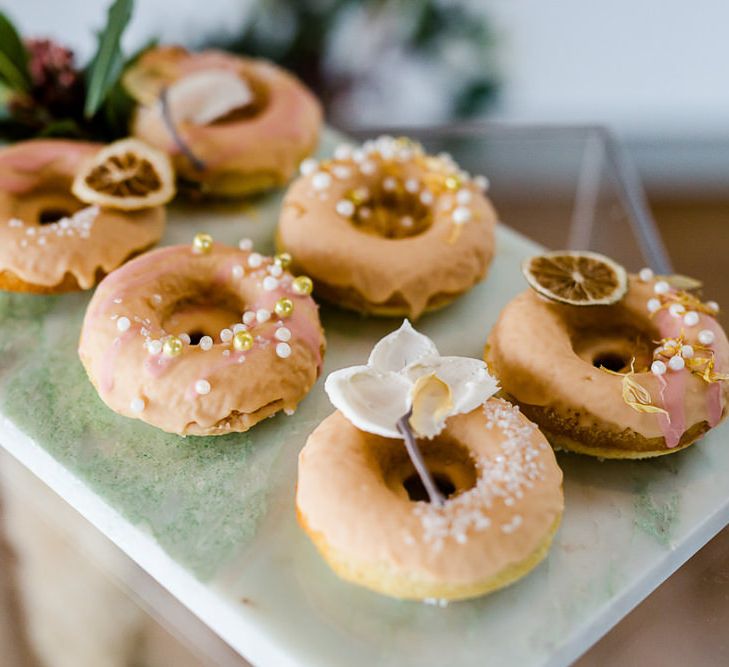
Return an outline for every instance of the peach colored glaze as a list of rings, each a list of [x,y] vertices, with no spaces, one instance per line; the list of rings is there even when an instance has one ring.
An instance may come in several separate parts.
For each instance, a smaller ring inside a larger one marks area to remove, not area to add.
[[[90,378],[107,405],[118,413],[139,418],[167,431],[177,433],[217,432],[218,424],[235,414],[246,415],[277,402],[278,409],[292,410],[309,390],[320,372],[324,342],[316,305],[311,297],[297,295],[291,290],[291,274],[280,275],[278,288],[266,292],[261,286],[273,263],[266,258],[258,269],[248,266],[251,253],[215,243],[210,253],[196,254],[190,245],[166,247],[137,258],[103,280],[90,303],[83,323],[79,353]],[[209,351],[187,343],[179,356],[170,357],[149,350],[148,341],[163,341],[168,335],[194,332],[164,331],[164,322],[178,308],[192,302],[207,306],[225,303],[225,312],[237,312],[238,318],[228,323],[229,328],[240,322],[244,311],[270,310],[270,320],[250,323],[246,328],[256,338],[253,348],[244,352],[235,350],[231,341],[223,342],[217,333],[204,331],[213,337],[214,345]],[[289,357],[278,356],[275,332],[283,325],[291,332]],[[285,296],[294,302],[293,314],[280,320],[272,310],[276,301]],[[199,395],[194,388],[199,380],[207,380],[211,386],[209,394]],[[130,329],[121,332],[117,323],[123,316],[130,320]],[[144,401],[144,409],[136,413],[131,407],[135,399]],[[234,275],[234,267],[242,267],[243,275]]]
[[[382,169],[365,176],[352,161],[336,160],[332,164],[351,168],[351,176],[344,178],[333,177],[327,190],[316,190],[312,184],[313,174],[297,179],[288,190],[284,200],[278,231],[279,246],[292,254],[298,267],[318,283],[342,290],[352,290],[377,313],[377,307],[396,297],[403,301],[402,311],[412,319],[417,319],[425,310],[430,299],[438,294],[453,298],[469,289],[484,277],[493,255],[496,214],[489,200],[470,182],[462,187],[471,193],[471,221],[457,226],[453,223],[451,209],[443,205],[454,200],[454,194],[437,195],[431,206],[433,221],[430,227],[419,235],[397,239],[387,238],[360,231],[350,219],[336,213],[335,206],[353,190],[364,186],[374,191],[383,177]],[[421,167],[412,161],[389,165],[390,172],[396,167],[399,180],[425,181],[425,175]]]
[[[91,208],[75,217],[85,219],[83,226],[74,219],[41,225],[37,215],[47,208],[64,209],[74,212],[87,206],[71,195],[70,188],[74,175],[81,165],[102,147],[98,144],[61,140],[31,140],[0,150],[0,272],[9,271],[28,283],[50,287],[59,284],[67,274],[72,274],[80,287],[86,290],[95,284],[98,271],[106,273],[117,267],[132,254],[156,243],[162,235],[166,215],[162,207],[130,212]]]
[[[322,120],[321,108],[313,94],[294,77],[268,61],[240,57],[214,50],[191,54],[178,47],[164,47],[148,51],[134,67],[142,70],[147,69],[160,79],[160,84],[167,85],[188,74],[206,69],[223,69],[233,71],[245,80],[252,78],[266,88],[267,102],[262,110],[252,117],[198,126],[191,123],[182,124],[176,129],[198,159],[203,161],[210,171],[239,171],[244,174],[267,173],[279,175],[283,181],[294,172],[300,160],[315,147]],[[185,175],[197,180],[201,177],[181,154],[163,120],[159,102],[138,108],[133,125],[133,134],[173,156],[176,168]]]
[[[729,388],[726,382],[707,383],[686,369],[656,376],[649,372],[636,373],[633,378],[650,392],[653,403],[667,410],[668,416],[636,412],[622,400],[621,378],[602,371],[577,355],[570,334],[571,326],[588,333],[573,336],[608,334],[613,326],[645,331],[655,340],[676,337],[683,331],[689,343],[694,343],[700,330],[710,328],[714,333],[715,370],[725,373],[729,366],[729,343],[723,330],[714,318],[701,313],[699,325],[688,327],[666,310],[661,310],[651,318],[646,303],[654,296],[653,281],[643,282],[631,275],[627,294],[617,305],[596,307],[575,307],[548,302],[531,290],[524,292],[506,306],[490,335],[488,356],[498,371],[502,387],[519,402],[542,407],[552,407],[560,414],[580,413],[580,426],[595,427],[617,433],[630,429],[645,438],[663,437],[668,448],[676,447],[684,432],[694,425],[704,421],[713,427],[724,417]]]
[[[318,545],[323,541],[330,556],[350,561],[352,570],[370,569],[421,582],[472,586],[498,577],[501,572],[520,563],[536,552],[555,528],[563,509],[562,473],[544,436],[517,408],[499,399],[491,399],[470,413],[449,417],[443,436],[467,449],[478,470],[475,486],[449,498],[442,508],[410,500],[403,489],[388,486],[385,481],[389,474],[387,448],[405,448],[402,440],[390,440],[358,430],[337,411],[327,418],[313,431],[300,455],[296,503],[299,512]]]

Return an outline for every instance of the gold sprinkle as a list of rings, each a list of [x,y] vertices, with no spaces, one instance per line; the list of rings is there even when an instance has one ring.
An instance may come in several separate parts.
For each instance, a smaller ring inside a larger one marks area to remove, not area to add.
[[[200,254],[207,253],[212,250],[213,242],[213,238],[209,234],[203,233],[199,233],[194,236],[193,243],[193,251]]]
[[[275,304],[274,309],[277,316],[284,318],[289,316],[293,313],[294,306],[293,302],[287,297],[280,298]]]
[[[346,196],[349,200],[357,206],[361,205],[367,201],[368,191],[364,188],[358,188],[349,192]]]
[[[164,341],[163,346],[163,353],[165,356],[172,357],[178,356],[182,352],[183,348],[183,343],[181,339],[175,336],[170,336]]]
[[[234,334],[233,339],[233,345],[236,350],[241,351],[245,351],[250,350],[253,346],[254,342],[254,338],[250,332],[246,331],[239,331]]]
[[[445,178],[444,183],[446,188],[450,190],[459,190],[462,184],[461,179],[454,175],[450,175]]]
[[[310,295],[313,290],[313,282],[308,276],[302,275],[297,277],[293,280],[292,287],[294,292],[299,295]]]
[[[292,256],[287,252],[283,252],[276,255],[274,259],[276,265],[280,266],[282,269],[286,269],[291,264],[292,260]]]

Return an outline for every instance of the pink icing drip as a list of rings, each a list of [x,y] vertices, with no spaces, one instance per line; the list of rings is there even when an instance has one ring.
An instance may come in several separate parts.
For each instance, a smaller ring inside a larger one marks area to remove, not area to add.
[[[151,355],[147,356],[144,362],[144,367],[147,372],[155,378],[160,377],[164,374],[173,363],[177,357],[167,357],[161,354]]]
[[[661,396],[664,408],[669,415],[658,414],[658,419],[660,427],[666,441],[666,445],[670,448],[677,446],[686,428],[685,405],[685,395],[688,371],[684,369],[680,371],[668,371],[665,376],[661,377]],[[671,338],[679,336],[681,331],[681,320],[672,316],[669,312],[662,310],[656,316],[657,325],[662,338]]]
[[[721,421],[724,405],[724,400],[721,383],[716,382],[709,385],[707,392],[707,402],[708,422],[711,427],[715,426]],[[717,343],[725,338],[724,331],[714,318],[701,314],[698,328],[711,330],[714,334],[715,338],[714,343],[710,346],[715,355],[715,371],[720,372],[725,371],[717,353]]]
[[[130,340],[138,335],[138,328],[132,327],[115,338],[108,353],[103,357],[100,378],[101,389],[105,392],[110,392],[114,386],[114,380],[116,361],[123,345],[127,344]]]

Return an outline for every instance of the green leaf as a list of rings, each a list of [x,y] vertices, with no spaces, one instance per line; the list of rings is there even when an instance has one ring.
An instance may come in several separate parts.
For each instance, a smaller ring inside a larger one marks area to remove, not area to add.
[[[0,78],[14,89],[25,91],[29,90],[31,83],[28,67],[28,55],[25,47],[17,31],[6,15],[0,12]]]
[[[87,90],[84,111],[85,118],[93,117],[102,104],[106,96],[117,81],[122,71],[124,60],[120,45],[121,37],[131,17],[133,6],[133,0],[115,0],[108,12],[107,24],[99,37],[98,49],[87,71]]]

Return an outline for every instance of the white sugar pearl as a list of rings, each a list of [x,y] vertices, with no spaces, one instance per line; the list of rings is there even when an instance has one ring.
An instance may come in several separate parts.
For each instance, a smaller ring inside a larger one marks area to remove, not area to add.
[[[683,322],[686,326],[691,327],[696,326],[699,322],[700,318],[698,313],[694,311],[690,311],[685,314],[683,318]]]
[[[413,218],[410,216],[403,216],[400,220],[401,227],[408,228],[408,229],[413,227],[414,223]]]
[[[659,376],[664,375],[667,369],[665,363],[659,360],[657,360],[652,363],[651,367],[651,371],[654,375]]]
[[[651,269],[646,267],[641,269],[639,273],[639,277],[642,282],[647,282],[653,279],[655,273]]]
[[[281,342],[276,345],[276,353],[278,357],[283,358],[288,358],[291,354],[291,349],[287,342]]]
[[[647,308],[650,313],[657,312],[661,308],[661,304],[660,300],[655,298],[650,298],[647,303]]]
[[[410,193],[413,194],[417,193],[419,189],[419,184],[418,179],[410,178],[405,181],[405,190]]]
[[[386,177],[383,181],[383,188],[387,191],[394,191],[397,186],[396,180],[392,177]]]
[[[280,277],[283,273],[283,269],[281,265],[279,264],[274,264],[270,265],[268,270],[271,275],[275,277]]]
[[[339,160],[345,160],[351,157],[353,148],[350,144],[340,144],[335,148],[334,153],[334,157]]]
[[[240,323],[236,323],[232,328],[233,334],[243,331],[247,330],[247,328],[245,324]]]
[[[243,277],[244,273],[244,269],[242,265],[234,265],[231,270],[232,274],[232,275],[235,279],[239,279]]]
[[[456,194],[456,199],[457,203],[461,205],[465,205],[471,202],[472,198],[472,193],[467,189],[460,189]]]
[[[201,379],[196,381],[194,386],[196,394],[203,395],[207,395],[211,390],[211,385],[207,380]]]
[[[307,158],[300,163],[299,169],[301,174],[305,176],[310,174],[314,172],[318,167],[318,161],[312,158]]]
[[[163,343],[159,340],[151,340],[146,342],[146,346],[149,353],[153,355],[156,355],[161,353],[163,347]]]
[[[209,351],[213,346],[214,342],[211,336],[206,336],[201,337],[198,346],[204,351]]]
[[[253,247],[253,243],[251,239],[249,238],[244,238],[240,240],[238,245],[241,250],[248,251],[252,249]]]
[[[685,308],[682,304],[678,303],[670,304],[669,310],[670,314],[675,317],[681,317],[685,312]]]
[[[221,330],[219,335],[221,340],[224,342],[228,342],[232,339],[233,335],[233,333],[231,329],[225,328]]]
[[[363,150],[359,149],[354,149],[356,150],[352,151],[351,158],[355,163],[359,163],[361,162],[365,159],[365,155]]]
[[[715,336],[713,331],[706,329],[699,331],[698,338],[699,342],[704,345],[710,345],[714,342]]]
[[[191,340],[190,336],[186,333],[180,333],[178,337],[186,344],[190,345]]]
[[[354,214],[355,210],[355,206],[353,202],[349,200],[344,199],[337,202],[335,209],[338,214],[345,217],[350,217]]]
[[[341,180],[345,180],[351,177],[353,171],[348,167],[341,165],[336,165],[331,170],[333,174],[337,179]]]
[[[693,358],[694,354],[694,348],[690,345],[686,344],[681,346],[680,353],[684,359],[688,359]]]
[[[116,323],[117,329],[121,332],[126,332],[130,328],[131,324],[129,318],[123,316],[118,318]]]
[[[668,293],[670,290],[670,286],[668,282],[664,281],[657,281],[654,286],[654,293],[661,295]]]
[[[331,182],[331,177],[328,173],[324,172],[316,172],[312,177],[312,185],[315,189],[320,190],[326,189],[330,186]]]
[[[482,175],[478,175],[473,178],[473,182],[476,186],[478,188],[483,192],[487,191],[489,189],[490,185],[488,178]]]
[[[674,371],[678,371],[682,370],[685,366],[685,361],[683,357],[678,355],[674,355],[676,356],[671,357],[668,363],[669,368]]]
[[[262,282],[263,289],[266,291],[272,291],[278,288],[279,282],[275,277],[271,276],[266,276]]]
[[[720,308],[718,303],[715,301],[709,301],[705,304],[713,313],[718,313]]]
[[[249,325],[253,323],[256,319],[256,313],[253,311],[248,311],[244,313],[242,320],[245,325]]]
[[[454,223],[459,224],[463,224],[467,222],[471,219],[471,211],[467,207],[460,206],[455,208],[452,214],[452,218]]]
[[[422,204],[428,206],[433,203],[434,197],[432,193],[428,190],[423,190],[420,194],[419,198]]]
[[[145,408],[145,401],[141,398],[138,397],[133,399],[130,403],[130,410],[134,413],[141,413]]]
[[[282,326],[282,327],[278,328],[275,334],[275,338],[280,341],[284,342],[288,342],[291,338],[291,332],[288,328]]]
[[[263,256],[258,253],[252,252],[248,258],[248,265],[252,268],[258,268],[262,265],[263,261]]]
[[[361,163],[360,168],[361,173],[365,175],[369,175],[373,174],[376,170],[376,164],[369,160]]]
[[[256,318],[257,322],[262,323],[266,322],[270,319],[271,315],[270,311],[265,309],[258,309],[256,312]]]
[[[371,209],[368,207],[364,207],[364,206],[359,209],[359,214],[360,218],[364,219],[368,219],[371,215]]]

